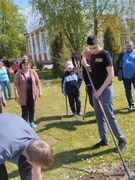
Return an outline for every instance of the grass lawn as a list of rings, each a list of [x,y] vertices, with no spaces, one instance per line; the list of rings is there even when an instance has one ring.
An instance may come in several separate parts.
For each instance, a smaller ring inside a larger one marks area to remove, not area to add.
[[[118,154],[114,153],[115,146],[111,136],[108,129],[108,135],[109,145],[96,150],[91,149],[93,145],[100,140],[98,134],[96,122],[93,110],[90,106],[88,102],[87,103],[85,120],[81,117],[71,117],[71,111],[69,107],[69,116],[66,115],[65,99],[61,92],[61,88],[60,83],[51,83],[43,80],[42,78],[49,79],[49,75],[48,70],[40,73],[43,94],[42,98],[37,101],[35,109],[35,121],[38,126],[35,130],[41,139],[45,140],[53,147],[55,159],[52,167],[47,170],[42,169],[43,176],[43,180],[77,180],[81,177],[87,176],[88,172],[92,170],[97,168],[106,169],[113,163],[120,162],[121,160]],[[114,112],[122,131],[126,138],[129,144],[126,150],[122,154],[126,162],[130,162],[135,160],[135,135],[134,131],[135,127],[135,111],[129,112],[127,102],[125,97],[123,84],[117,80],[117,76],[114,79],[114,90],[115,94],[114,105]],[[21,115],[21,109],[19,105],[18,105],[13,98],[12,100],[7,100],[7,106],[3,108],[3,112],[11,112],[16,114]],[[6,162],[10,180],[14,179],[19,180],[18,172],[16,165]],[[85,87],[84,82],[81,87],[81,91],[82,111],[83,113],[85,98]],[[13,76],[11,79],[12,93],[14,98],[13,89]],[[135,95],[134,91],[133,93],[134,97]]]

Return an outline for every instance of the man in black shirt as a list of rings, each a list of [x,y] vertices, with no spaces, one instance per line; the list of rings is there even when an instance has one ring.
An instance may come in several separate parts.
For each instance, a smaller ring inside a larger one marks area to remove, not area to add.
[[[124,136],[121,132],[116,119],[114,118],[113,114],[114,114],[113,110],[113,106],[114,94],[113,89],[112,80],[114,76],[114,71],[112,59],[109,52],[105,50],[101,47],[100,42],[97,36],[98,35],[90,35],[87,39],[87,44],[89,48],[92,53],[91,57],[91,61],[90,66],[87,62],[85,57],[82,60],[82,65],[87,68],[88,68],[91,73],[91,77],[95,88],[96,90],[93,95],[94,96],[93,101],[95,114],[98,127],[98,131],[101,139],[102,140],[93,146],[94,148],[98,148],[102,146],[108,145],[107,137],[106,124],[102,111],[97,100],[99,98],[100,100],[107,117],[112,130],[115,136],[118,140],[118,144],[120,151],[123,151],[126,147],[128,143],[127,142],[124,137]],[[115,152],[118,152],[118,149],[116,148]]]

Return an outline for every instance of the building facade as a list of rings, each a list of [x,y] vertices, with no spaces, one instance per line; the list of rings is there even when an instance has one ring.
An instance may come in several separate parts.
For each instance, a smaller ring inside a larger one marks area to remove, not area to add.
[[[50,48],[49,45],[47,45],[46,41],[47,33],[44,27],[42,28],[40,28],[32,32],[25,34],[27,45],[27,54],[29,59],[34,61],[35,62],[49,63],[53,62],[51,60],[50,52]]]

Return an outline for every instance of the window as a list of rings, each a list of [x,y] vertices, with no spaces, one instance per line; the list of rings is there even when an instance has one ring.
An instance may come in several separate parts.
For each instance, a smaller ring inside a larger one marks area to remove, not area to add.
[[[29,38],[28,43],[29,54],[32,54],[31,43],[30,44],[30,40]]]
[[[46,51],[46,46],[45,37],[45,33],[42,33],[42,42],[43,48],[43,52]]]
[[[35,43],[34,37],[32,37],[32,42],[33,50],[34,54],[36,54]]]
[[[38,52],[39,54],[41,52],[40,43],[40,39],[38,34],[36,39],[37,39]]]

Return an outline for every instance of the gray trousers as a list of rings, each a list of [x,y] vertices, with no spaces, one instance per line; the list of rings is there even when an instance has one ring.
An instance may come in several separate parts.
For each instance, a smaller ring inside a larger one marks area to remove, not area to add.
[[[117,121],[114,116],[113,107],[114,92],[113,91],[113,85],[110,85],[105,89],[99,98],[100,101],[102,105],[106,115],[109,123],[113,132],[113,133],[118,140],[118,141],[122,141],[124,138],[123,134],[122,134]],[[101,140],[106,140],[107,138],[106,123],[103,114],[99,105],[98,101],[93,97],[94,109],[97,123],[98,127],[98,130]]]

